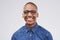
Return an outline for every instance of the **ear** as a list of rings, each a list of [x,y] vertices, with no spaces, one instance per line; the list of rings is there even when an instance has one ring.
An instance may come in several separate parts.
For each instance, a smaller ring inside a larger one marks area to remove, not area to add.
[[[39,13],[37,13],[36,15],[38,18],[39,14]]]
[[[22,18],[24,18],[24,14],[22,12]]]
[[[23,19],[26,15],[24,14],[22,14]]]

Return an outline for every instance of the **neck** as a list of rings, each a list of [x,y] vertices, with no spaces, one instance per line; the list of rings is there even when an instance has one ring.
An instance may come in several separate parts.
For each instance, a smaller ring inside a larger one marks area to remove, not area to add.
[[[33,28],[36,24],[36,22],[32,24],[27,24],[28,29],[29,28]]]

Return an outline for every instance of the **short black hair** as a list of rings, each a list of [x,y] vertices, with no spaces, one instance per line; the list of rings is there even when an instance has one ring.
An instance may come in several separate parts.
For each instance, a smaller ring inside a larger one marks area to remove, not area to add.
[[[26,7],[27,4],[31,4],[35,6],[36,8],[37,9],[38,9],[36,4],[32,2],[29,2],[25,4]]]

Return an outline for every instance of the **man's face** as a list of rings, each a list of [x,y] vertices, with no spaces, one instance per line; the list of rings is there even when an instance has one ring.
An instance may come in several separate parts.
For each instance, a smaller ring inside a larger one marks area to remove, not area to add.
[[[38,16],[37,10],[35,6],[31,4],[27,4],[24,8],[23,15],[23,17],[26,23],[29,24],[34,24],[36,21],[36,19]]]

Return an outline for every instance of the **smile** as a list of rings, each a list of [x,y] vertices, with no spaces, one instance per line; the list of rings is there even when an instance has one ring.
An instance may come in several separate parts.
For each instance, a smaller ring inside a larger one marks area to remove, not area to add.
[[[34,19],[30,18],[27,18],[28,21],[29,19],[29,21]]]

